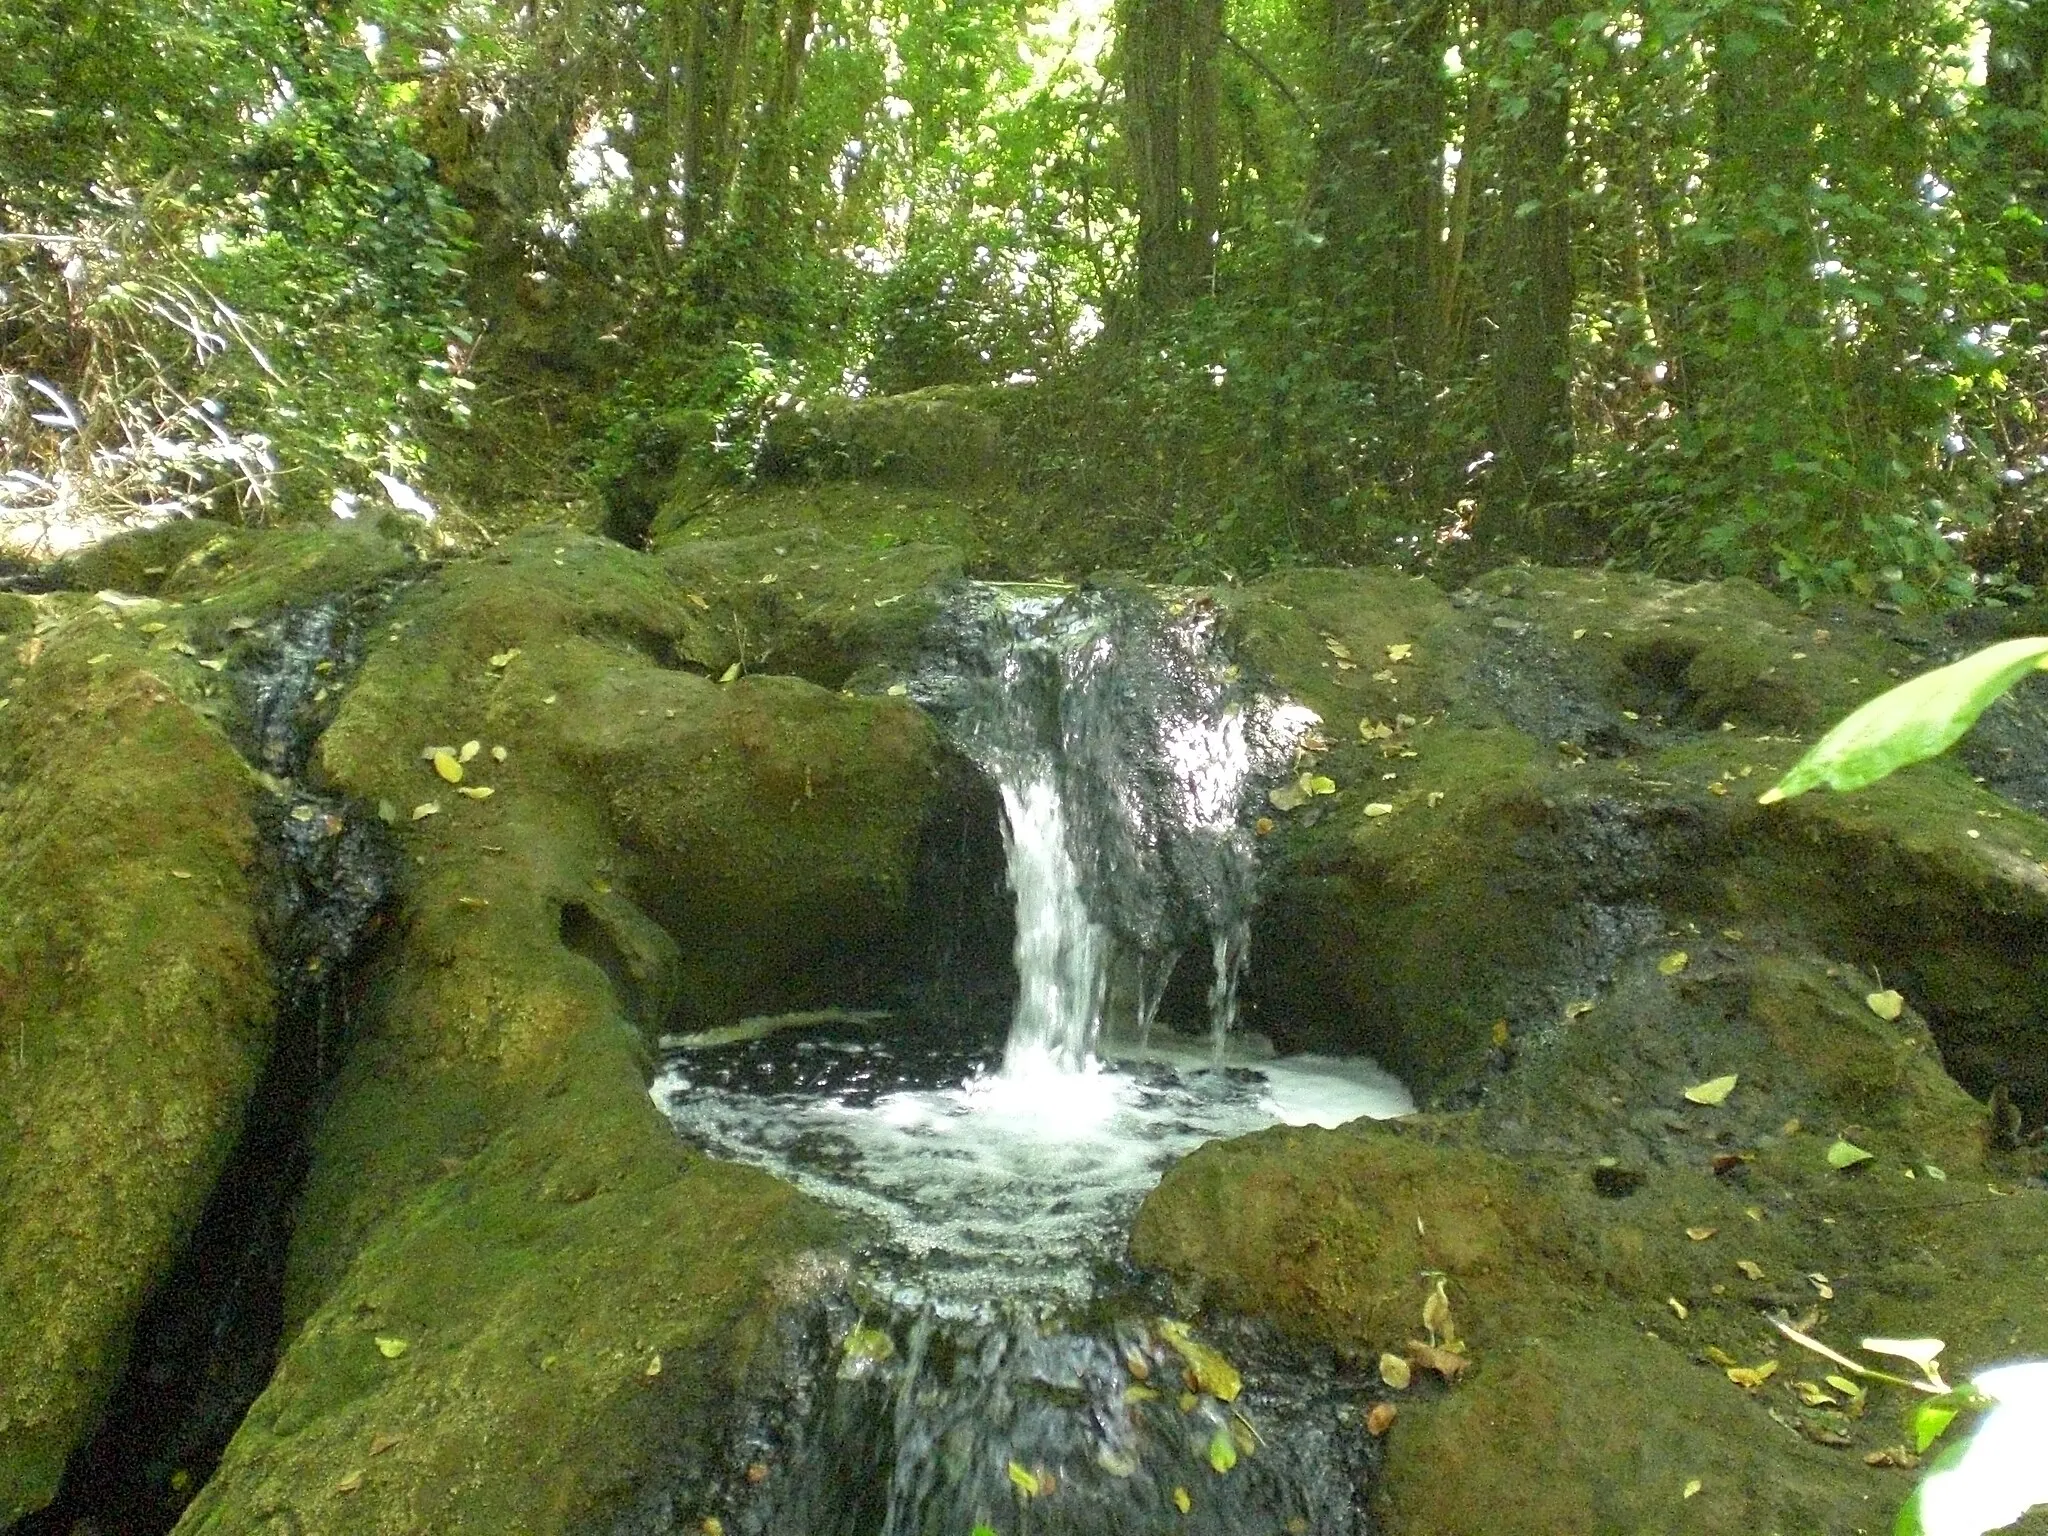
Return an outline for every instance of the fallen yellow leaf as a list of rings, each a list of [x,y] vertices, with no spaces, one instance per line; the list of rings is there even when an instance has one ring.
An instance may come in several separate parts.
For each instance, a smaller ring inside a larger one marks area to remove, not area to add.
[[[410,1346],[408,1341],[402,1338],[387,1336],[377,1336],[375,1340],[375,1345],[380,1355],[387,1359],[394,1360],[406,1353]]]
[[[1687,1481],[1682,1490],[1682,1499],[1688,1500],[1701,1492],[1703,1488],[1703,1482],[1697,1478],[1692,1478]]]
[[[1407,659],[1412,655],[1413,649],[1412,643],[1389,644],[1386,648],[1387,659],[1391,662],[1399,662]]]
[[[463,769],[455,754],[441,749],[432,756],[432,765],[435,771],[442,779],[450,784],[460,784],[464,776]]]
[[[1176,1508],[1182,1515],[1186,1515],[1191,1511],[1192,1501],[1190,1496],[1184,1487],[1176,1486],[1172,1492],[1172,1498]]]
[[[1729,1096],[1738,1081],[1738,1074],[1726,1074],[1686,1088],[1683,1095],[1686,1100],[1695,1104],[1711,1107],[1721,1105]]]
[[[1242,1389],[1242,1377],[1221,1353],[1195,1340],[1184,1324],[1167,1318],[1157,1325],[1158,1335],[1181,1356],[1194,1387],[1224,1402],[1234,1401]]]
[[[1756,1261],[1745,1258],[1736,1260],[1736,1267],[1744,1276],[1752,1281],[1761,1281],[1764,1277],[1764,1272],[1762,1268]]]
[[[1881,1019],[1888,1022],[1897,1020],[1903,1011],[1904,999],[1895,988],[1869,993],[1864,999],[1871,1012]]]
[[[1675,975],[1683,971],[1689,963],[1689,955],[1683,950],[1672,952],[1662,957],[1658,963],[1658,970],[1660,974],[1667,976]]]
[[[1380,1378],[1385,1385],[1394,1390],[1405,1390],[1412,1380],[1412,1370],[1407,1360],[1390,1352],[1383,1352],[1379,1360],[1378,1370]]]
[[[1716,1235],[1717,1228],[1706,1226],[1685,1228],[1685,1235],[1692,1241],[1699,1242],[1707,1240]]]

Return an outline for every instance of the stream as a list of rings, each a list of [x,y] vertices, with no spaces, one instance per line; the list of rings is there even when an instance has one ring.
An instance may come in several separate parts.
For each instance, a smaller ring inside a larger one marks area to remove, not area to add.
[[[856,1262],[787,1315],[707,1501],[721,1530],[818,1536],[970,1536],[970,1532],[1361,1532],[1371,1447],[1360,1423],[1370,1380],[1332,1359],[1307,1358],[1264,1331],[1240,1327],[1224,1342],[1171,1319],[1172,1300],[1122,1256],[1133,1214],[1169,1166],[1204,1142],[1280,1124],[1334,1124],[1413,1111],[1406,1089],[1369,1060],[1275,1056],[1235,1019],[1256,890],[1255,816],[1316,717],[1253,686],[1227,655],[1213,610],[1124,588],[1064,592],[973,587],[907,686],[1000,792],[1007,885],[1015,901],[1015,1005],[1004,1029],[917,996],[889,1015],[824,1013],[759,1021],[740,1038],[673,1053],[653,1090],[684,1138],[712,1153],[762,1166],[855,1220]],[[1174,994],[1200,1000],[1170,1018],[1169,984],[1188,953],[1208,959],[1206,982]]]

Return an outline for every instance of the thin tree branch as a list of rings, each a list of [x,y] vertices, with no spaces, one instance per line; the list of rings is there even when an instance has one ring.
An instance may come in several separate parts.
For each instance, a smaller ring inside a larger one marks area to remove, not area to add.
[[[1227,30],[1223,30],[1220,35],[1223,41],[1243,58],[1271,84],[1297,113],[1312,133],[1318,131],[1318,126],[1313,116],[1285,80],[1280,76],[1250,49]]]

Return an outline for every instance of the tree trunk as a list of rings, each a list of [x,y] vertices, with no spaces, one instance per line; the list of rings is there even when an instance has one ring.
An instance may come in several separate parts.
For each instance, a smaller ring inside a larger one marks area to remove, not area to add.
[[[1180,135],[1184,0],[1127,0],[1119,11],[1129,147],[1139,221],[1137,262],[1140,304],[1154,313],[1168,306],[1174,294],[1183,238]]]
[[[1185,103],[1191,213],[1185,269],[1187,284],[1196,292],[1213,285],[1217,244],[1220,232],[1221,175],[1218,141],[1220,110],[1218,58],[1222,37],[1223,0],[1189,0],[1187,19],[1187,81]]]
[[[1448,5],[1442,0],[1331,0],[1328,16],[1331,68],[1317,149],[1316,197],[1325,225],[1324,263],[1332,291],[1351,318],[1368,373],[1389,381],[1403,373],[1429,373],[1437,364],[1443,252],[1443,151],[1447,127],[1447,101],[1442,66]]]
[[[1507,55],[1497,62],[1513,83],[1497,108],[1495,225],[1489,232],[1490,303],[1496,329],[1490,377],[1495,451],[1493,536],[1520,550],[1548,558],[1566,558],[1584,542],[1584,531],[1540,504],[1548,483],[1572,461],[1568,343],[1573,299],[1568,148],[1569,95],[1563,66],[1552,58],[1545,40],[1552,22],[1568,12],[1561,0],[1498,0],[1494,36]],[[1533,33],[1538,41],[1532,53],[1514,49],[1512,39]]]

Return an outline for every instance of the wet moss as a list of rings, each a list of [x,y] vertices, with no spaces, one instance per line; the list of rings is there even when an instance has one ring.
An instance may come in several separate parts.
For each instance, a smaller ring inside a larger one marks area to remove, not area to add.
[[[208,686],[180,655],[145,651],[142,636],[95,605],[51,598],[42,605],[53,626],[7,653],[21,677],[0,723],[0,1022],[0,1093],[9,1133],[0,1139],[0,1525],[50,1500],[69,1452],[90,1433],[123,1365],[136,1313],[194,1225],[233,1142],[271,1043],[270,982],[257,936],[252,884],[254,780],[219,730],[192,705]]]
[[[653,1472],[687,1462],[718,1403],[732,1390],[773,1304],[778,1268],[834,1228],[791,1190],[756,1172],[713,1163],[687,1152],[647,1099],[633,1054],[590,1020],[564,1039],[547,1073],[466,1157],[450,1153],[373,1231],[304,1324],[180,1532],[244,1532],[286,1511],[307,1529],[340,1532],[545,1532],[590,1530],[631,1504]]]

